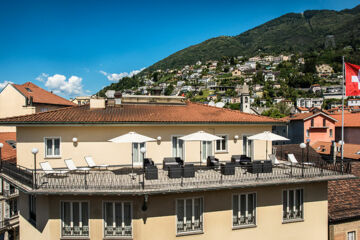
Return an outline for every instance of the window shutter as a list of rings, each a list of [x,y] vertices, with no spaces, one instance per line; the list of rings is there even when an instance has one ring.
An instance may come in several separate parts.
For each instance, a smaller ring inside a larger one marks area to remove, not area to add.
[[[7,202],[6,200],[4,204],[5,206],[5,214],[4,218],[7,219],[11,218],[10,217],[10,208],[8,200]]]

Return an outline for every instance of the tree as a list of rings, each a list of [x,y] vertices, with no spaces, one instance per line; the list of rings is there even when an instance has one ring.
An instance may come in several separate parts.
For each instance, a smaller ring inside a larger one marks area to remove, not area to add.
[[[270,109],[263,112],[262,113],[263,116],[268,116],[274,118],[281,118],[286,116],[280,112],[279,109],[275,108],[270,108]]]
[[[164,94],[167,96],[171,95],[174,90],[174,87],[171,83],[170,85],[166,87]]]

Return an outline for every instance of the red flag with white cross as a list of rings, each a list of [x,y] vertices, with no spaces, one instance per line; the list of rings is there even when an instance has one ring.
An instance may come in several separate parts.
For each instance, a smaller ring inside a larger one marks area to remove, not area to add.
[[[349,63],[345,63],[346,83],[346,96],[360,96],[360,66]]]

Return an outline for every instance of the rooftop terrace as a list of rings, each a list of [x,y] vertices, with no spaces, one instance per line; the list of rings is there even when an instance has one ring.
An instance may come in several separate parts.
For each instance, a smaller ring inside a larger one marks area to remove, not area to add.
[[[267,173],[252,173],[251,166],[236,166],[234,175],[226,175],[222,173],[220,169],[205,166],[195,165],[195,173],[194,177],[188,177],[170,178],[167,170],[163,169],[158,165],[158,178],[153,180],[145,180],[142,168],[134,169],[133,174],[130,166],[110,166],[105,170],[92,170],[80,173],[76,172],[57,175],[50,175],[40,170],[36,171],[9,163],[3,161],[2,176],[11,181],[23,191],[38,194],[115,194],[119,195],[134,194],[148,194],[205,190],[252,187],[282,184],[288,184],[345,179],[355,178],[351,173],[350,165],[345,164],[342,171],[341,164],[315,163],[311,165],[299,165],[293,166],[284,164],[272,166],[272,171]]]

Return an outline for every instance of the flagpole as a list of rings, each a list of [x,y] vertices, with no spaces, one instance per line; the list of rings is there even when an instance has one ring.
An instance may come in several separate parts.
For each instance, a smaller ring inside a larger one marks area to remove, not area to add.
[[[345,90],[344,92],[345,84],[345,65],[344,56],[342,57],[343,69],[342,68],[343,72],[342,91],[342,117],[341,134],[341,170],[343,173],[343,166],[344,148],[344,100]]]

